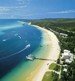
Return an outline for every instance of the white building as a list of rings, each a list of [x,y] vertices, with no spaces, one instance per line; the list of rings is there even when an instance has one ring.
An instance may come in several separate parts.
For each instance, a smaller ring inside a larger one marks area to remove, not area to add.
[[[64,53],[63,51],[61,59],[65,60],[65,63],[71,63],[73,60],[73,54],[68,50],[64,50]]]
[[[64,38],[65,38],[69,35],[62,33],[60,33],[60,35]]]
[[[67,69],[65,68],[62,70],[65,72],[67,72]]]

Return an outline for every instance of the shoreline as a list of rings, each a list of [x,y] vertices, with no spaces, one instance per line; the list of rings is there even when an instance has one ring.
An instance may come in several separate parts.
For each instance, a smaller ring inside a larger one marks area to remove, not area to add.
[[[43,35],[45,34],[43,33],[47,33],[49,38],[50,38],[50,42],[49,40],[48,42],[52,43],[52,49],[51,47],[48,57],[47,55],[48,60],[49,58],[53,60],[57,60],[59,56],[60,52],[60,47],[58,43],[59,43],[59,41],[54,33],[44,28],[40,28],[42,27],[35,25],[31,25],[42,31]],[[36,75],[32,81],[42,81],[43,78],[45,73],[46,73],[50,65],[53,61],[45,61],[43,65],[39,71],[37,75],[36,73]],[[53,54],[54,54],[54,55],[53,56]]]
[[[49,65],[54,61],[46,61],[37,60],[33,61],[28,61],[26,65],[26,62],[21,63],[21,64],[12,70],[12,72],[11,72],[4,77],[1,81],[14,81],[12,80],[17,81],[42,81],[42,79],[45,73],[48,69]],[[51,32],[46,29],[40,27],[36,25],[30,25],[31,28],[31,26],[35,27],[42,32],[42,38],[41,45],[44,47],[40,47],[34,52],[32,53],[35,54],[36,52],[36,56],[48,59],[53,59],[54,57],[54,60],[58,60],[57,59],[59,55],[59,52],[61,52],[57,49],[61,49],[60,48],[58,44],[58,40],[56,36],[55,37],[54,33]]]

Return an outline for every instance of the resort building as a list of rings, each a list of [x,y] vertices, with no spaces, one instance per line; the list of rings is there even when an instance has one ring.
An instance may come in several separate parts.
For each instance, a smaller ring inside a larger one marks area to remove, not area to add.
[[[63,51],[61,59],[64,60],[65,63],[71,63],[73,60],[73,54],[68,50],[64,50],[64,53]]]
[[[62,70],[65,72],[67,72],[67,69],[65,68]]]
[[[62,33],[60,33],[60,35],[64,38],[65,38],[69,35]]]

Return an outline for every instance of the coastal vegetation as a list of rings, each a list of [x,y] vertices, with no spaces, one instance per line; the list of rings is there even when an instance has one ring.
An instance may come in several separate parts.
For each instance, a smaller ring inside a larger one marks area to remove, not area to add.
[[[60,66],[55,63],[52,63],[49,67],[50,70],[60,71]]]
[[[59,43],[61,48],[61,52],[62,53],[64,49],[70,50],[71,52],[71,54],[72,52],[75,57],[75,19],[63,19],[59,18],[61,19],[49,19],[35,20],[36,21],[32,20],[32,24],[34,24],[40,26],[49,30],[55,33],[58,38],[60,42]],[[73,81],[75,80],[75,59],[74,61],[67,65],[66,70],[67,68],[67,72],[64,72],[63,69],[63,63],[61,66],[61,76],[60,74],[61,78],[60,76],[59,80],[58,79],[54,81]],[[51,73],[47,72],[44,77],[43,80],[44,81],[50,81],[50,80],[53,81],[53,80],[50,79],[52,79],[53,76],[53,78],[57,76],[56,75],[52,76],[51,77]],[[48,68],[53,69],[55,69],[53,68],[57,65],[53,64],[50,64],[52,65]],[[60,65],[60,59],[59,57],[58,63],[59,62]],[[48,78],[47,76],[46,78],[47,74],[49,74]],[[60,57],[61,57],[61,55],[60,53]],[[46,79],[47,78],[49,79]]]
[[[50,71],[46,72],[42,81],[58,81],[58,74],[53,72],[48,72]]]
[[[59,79],[60,70],[60,66],[58,64],[54,63],[52,63],[49,67],[48,71],[46,72],[44,76],[42,81],[58,81]]]

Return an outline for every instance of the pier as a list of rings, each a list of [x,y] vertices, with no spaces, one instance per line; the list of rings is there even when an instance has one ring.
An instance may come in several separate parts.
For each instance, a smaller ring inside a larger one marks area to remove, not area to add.
[[[31,55],[26,56],[26,59],[32,61],[36,60],[40,60],[51,61],[55,61],[56,63],[56,60],[49,59],[36,57],[30,54]]]

